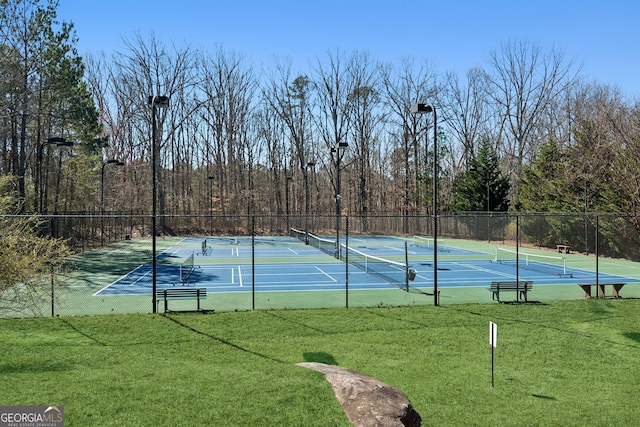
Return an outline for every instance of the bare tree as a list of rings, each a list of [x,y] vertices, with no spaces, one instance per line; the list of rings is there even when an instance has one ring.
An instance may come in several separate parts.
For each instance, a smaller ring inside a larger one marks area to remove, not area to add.
[[[452,135],[452,144],[459,144],[459,148],[452,146],[450,152],[459,156],[452,161],[456,169],[465,167],[476,156],[482,137],[492,133],[487,124],[496,122],[487,117],[490,111],[486,106],[487,101],[484,75],[479,69],[473,68],[467,71],[465,81],[461,82],[457,73],[449,72],[445,74],[439,98],[442,106],[442,120],[446,123]]]
[[[181,140],[185,121],[192,113],[195,108],[193,90],[195,80],[194,71],[194,53],[189,46],[169,49],[152,34],[146,40],[138,33],[131,39],[124,39],[126,50],[113,56],[112,64],[105,76],[96,71],[100,64],[99,59],[94,67],[91,80],[103,98],[99,98],[101,114],[112,143],[122,160],[128,160],[133,167],[155,157],[158,166],[154,169],[158,172],[156,179],[158,193],[159,213],[164,214],[167,210],[166,190],[175,195],[177,183],[172,179],[167,180],[166,170],[173,170],[183,156],[176,142]],[[149,105],[149,97],[168,96],[171,100],[167,109],[157,109],[157,122],[158,145],[151,143],[152,109]],[[135,197],[139,202],[150,196],[145,189],[149,186],[137,185]],[[138,185],[149,181],[148,174],[142,174],[142,170],[136,170],[134,175]],[[161,216],[161,228],[166,228],[164,216]],[[157,155],[152,157],[152,151],[155,147],[158,151]]]
[[[398,66],[387,64],[382,67],[382,82],[384,90],[384,96],[383,101],[388,113],[387,120],[403,154],[405,168],[404,197],[404,211],[406,215],[411,211],[419,211],[421,206],[420,173],[426,169],[426,161],[427,151],[422,137],[425,133],[431,122],[430,120],[424,129],[424,121],[420,121],[409,113],[409,106],[418,102],[435,102],[436,97],[435,78],[435,70],[427,63],[418,64],[414,58],[403,58]]]
[[[540,45],[526,41],[511,41],[503,44],[499,50],[495,50],[490,53],[488,66],[484,71],[488,87],[488,94],[497,110],[499,125],[504,131],[502,157],[509,161],[509,170],[512,174],[512,179],[518,177],[523,163],[531,161],[543,141],[548,137],[541,132],[547,119],[547,114],[555,99],[562,96],[576,82],[577,72],[573,72],[573,62],[565,58],[564,52],[553,49],[548,52],[543,51]]]
[[[349,76],[343,52],[338,51],[327,55],[327,63],[322,62],[319,57],[314,67],[314,86],[316,94],[316,104],[314,110],[314,127],[325,147],[326,157],[322,158],[329,158],[329,162],[325,162],[323,166],[334,190],[335,199],[336,215],[339,218],[342,207],[340,199],[342,191],[341,182],[337,178],[341,176],[339,172],[345,166],[342,157],[345,153],[340,149],[341,144],[348,144],[349,116],[347,111],[349,102],[348,98],[355,88],[354,82]]]
[[[288,173],[292,173],[291,178],[298,172],[302,173],[304,184],[302,189],[307,190],[309,183],[308,166],[309,162],[314,162],[312,153],[314,144],[311,137],[311,124],[312,88],[311,81],[306,75],[300,74],[293,78],[290,58],[276,63],[273,69],[269,71],[262,92],[264,102],[277,116],[284,125],[290,143],[284,154],[288,161],[285,165],[285,180],[289,177]],[[305,210],[308,210],[309,199],[306,195],[298,199],[304,199]],[[289,184],[285,181],[285,185]]]
[[[218,186],[222,213],[226,212],[225,197],[232,195],[235,202],[234,209],[237,213],[241,208],[241,200],[238,196],[251,190],[250,173],[245,173],[250,165],[245,162],[253,141],[247,140],[249,123],[252,119],[252,111],[255,100],[254,96],[257,89],[257,83],[251,67],[243,55],[218,47],[212,57],[204,56],[200,60],[201,78],[200,88],[202,95],[201,118],[211,130],[213,149],[209,151],[214,157],[213,161],[217,170]]]
[[[615,156],[610,173],[615,179],[608,180],[609,191],[604,192],[604,200],[611,211],[628,215],[637,235],[634,240],[637,245],[640,241],[640,105],[637,101],[634,105],[625,106],[621,105],[616,108],[606,110],[608,114],[608,124],[611,130],[611,135],[615,145],[612,150]]]
[[[368,228],[366,218],[371,210],[371,196],[374,189],[372,185],[374,160],[379,167],[383,163],[380,157],[381,127],[385,116],[381,108],[380,83],[379,68],[372,62],[368,53],[355,52],[347,64],[349,77],[353,82],[353,89],[347,96],[347,112],[350,124],[349,131],[349,138],[353,144],[357,178],[358,182],[357,197],[357,211],[361,218],[361,229],[366,232]],[[385,190],[379,186],[380,192]],[[380,167],[374,169],[380,170]]]

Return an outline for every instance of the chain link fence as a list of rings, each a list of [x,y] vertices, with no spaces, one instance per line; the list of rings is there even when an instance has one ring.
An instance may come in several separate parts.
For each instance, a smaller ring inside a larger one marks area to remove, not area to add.
[[[361,236],[384,236],[409,241],[415,236],[433,236],[433,220],[432,216],[390,215],[352,216],[312,215],[158,215],[156,235],[156,260],[161,271],[160,287],[170,268],[178,268],[184,261],[174,248],[191,238],[194,253],[207,250],[200,242],[221,242],[228,245],[224,250],[233,251],[239,274],[245,274],[243,288],[228,292],[209,292],[202,305],[211,311],[326,308],[333,307],[416,305],[435,303],[428,283],[421,291],[405,292],[392,286],[375,290],[349,288],[349,281],[355,268],[339,260],[337,289],[309,290],[304,285],[305,271],[295,275],[296,263],[285,254],[294,254],[305,242],[289,236],[292,228],[335,239],[336,235],[354,240]],[[129,291],[112,294],[103,291],[126,277],[135,282],[136,272],[140,272],[139,281],[148,280],[153,257],[151,217],[134,212],[100,215],[81,213],[44,216],[38,233],[65,240],[74,252],[63,271],[46,271],[39,285],[40,298],[33,301],[30,312],[12,310],[10,304],[0,303],[0,316],[58,316],[153,312],[162,310],[151,291],[137,292],[133,282]],[[501,214],[468,213],[438,216],[438,236],[453,247],[470,248],[477,252],[490,255],[496,245],[546,253],[562,253],[583,268],[597,273],[609,269],[628,277],[640,279],[640,242],[635,218],[612,214]],[[485,286],[480,288],[442,289],[442,303],[470,302],[489,303],[492,297]],[[583,298],[579,288],[564,286],[568,290],[550,294],[548,298]],[[270,289],[273,277],[289,274],[290,289]],[[194,263],[205,262],[211,270],[224,263],[220,256],[196,257]],[[1,298],[22,285],[5,277]],[[331,255],[319,252],[305,260],[309,264],[327,262]],[[270,274],[261,275],[255,271],[267,265],[274,266]],[[275,248],[283,254],[265,255],[264,248]],[[418,263],[423,270],[429,270],[429,259]],[[629,286],[631,297],[636,295],[635,287]],[[207,283],[216,283],[217,277],[209,277]],[[443,253],[440,258],[446,260],[449,254]]]

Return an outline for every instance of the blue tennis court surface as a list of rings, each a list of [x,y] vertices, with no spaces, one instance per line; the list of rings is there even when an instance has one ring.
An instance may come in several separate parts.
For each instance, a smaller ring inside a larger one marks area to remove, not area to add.
[[[345,263],[295,238],[283,237],[235,237],[187,238],[157,256],[157,290],[177,286],[191,286],[206,288],[207,292],[249,292],[310,291],[344,290],[346,285]],[[457,248],[443,240],[438,242],[438,284],[441,289],[456,287],[488,287],[492,281],[516,280],[516,268],[514,264],[495,262],[494,254]],[[430,292],[433,286],[433,242],[418,242],[413,239],[383,236],[349,237],[349,246],[374,256],[404,263],[406,245],[409,265],[417,271],[416,279],[410,282],[410,287]],[[558,266],[556,257],[542,262],[520,259],[519,279],[533,281],[534,285],[596,283],[595,272],[567,266]],[[137,295],[150,294],[152,287],[152,265],[141,265],[93,295]],[[389,289],[397,287],[349,264],[348,285],[350,290]],[[599,281],[632,283],[640,280],[621,276],[599,273]]]

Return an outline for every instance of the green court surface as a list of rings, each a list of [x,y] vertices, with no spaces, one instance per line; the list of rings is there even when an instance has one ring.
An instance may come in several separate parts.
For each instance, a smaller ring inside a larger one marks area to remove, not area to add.
[[[346,288],[344,272],[331,279],[341,281],[336,289],[307,289],[301,285],[309,278],[303,273],[298,280],[289,277],[290,289],[269,291],[257,284],[254,291],[248,283],[241,289],[231,292],[207,290],[207,299],[201,303],[204,309],[217,311],[287,309],[429,305],[435,302],[430,281],[432,253],[419,253],[409,245],[411,255],[410,264],[419,266],[419,275],[424,277],[421,286],[412,287],[408,293],[391,285],[386,286],[371,276],[370,282],[379,284],[370,289]],[[105,290],[142,266],[151,265],[151,239],[135,239],[116,243],[72,257],[68,275],[56,290],[55,315],[86,315],[120,313],[145,313],[153,311],[152,293],[134,292],[116,295],[105,294]],[[183,263],[188,253],[195,253],[196,268],[206,269],[229,264],[230,258],[245,271],[268,264],[272,269],[268,276],[258,280],[269,282],[283,276],[297,264],[313,266],[331,265],[343,272],[345,264],[294,239],[261,237],[216,238],[207,237],[213,251],[202,257],[202,238],[157,238],[158,268]],[[596,264],[595,256],[572,253],[562,255],[569,267],[594,274],[597,268],[600,275],[614,275],[626,278],[627,285],[620,291],[621,298],[640,298],[640,263],[600,258]],[[441,304],[482,303],[495,303],[486,283],[459,276],[459,282],[454,279],[439,286]],[[496,244],[475,241],[447,239],[442,246],[444,250],[437,257],[442,266],[452,265],[476,258],[489,259],[495,251]],[[585,298],[585,293],[577,284],[558,277],[547,279],[543,285],[535,285],[527,297],[531,303]],[[383,241],[370,240],[365,240],[369,250],[395,250]],[[366,280],[367,274],[349,265],[349,281]],[[522,247],[521,252],[559,257],[552,251]],[[179,301],[173,307],[187,310],[195,307],[195,301]],[[203,283],[185,283],[193,287],[210,286]],[[176,286],[175,283],[158,283],[158,287]],[[445,272],[440,276],[447,277]]]

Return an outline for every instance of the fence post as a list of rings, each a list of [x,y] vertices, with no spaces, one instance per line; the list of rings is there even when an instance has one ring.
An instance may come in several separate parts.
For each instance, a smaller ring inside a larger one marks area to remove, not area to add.
[[[345,253],[345,288],[346,308],[349,308],[349,291],[348,287],[349,281],[349,252],[348,248],[349,236],[349,216],[345,216],[345,244],[346,248]],[[338,243],[339,246],[339,240]]]
[[[55,266],[51,265],[51,317],[55,317],[55,302],[54,283],[54,267]]]

